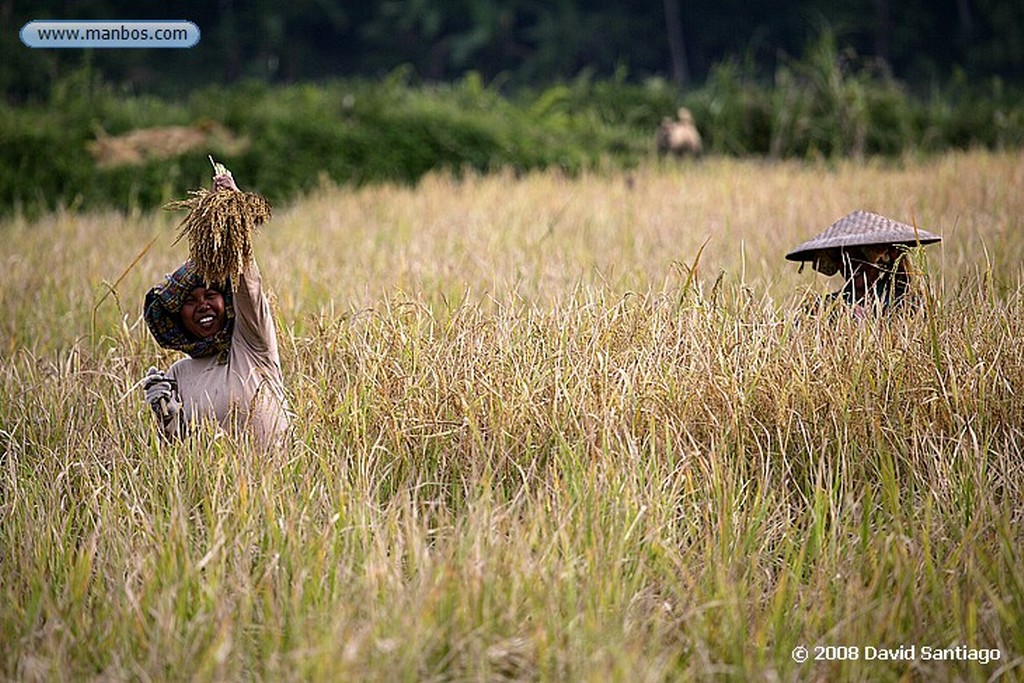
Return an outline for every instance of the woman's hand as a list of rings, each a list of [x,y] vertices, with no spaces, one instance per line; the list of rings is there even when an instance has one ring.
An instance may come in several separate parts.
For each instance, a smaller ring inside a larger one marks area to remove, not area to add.
[[[213,191],[225,190],[239,191],[239,189],[235,183],[233,176],[229,173],[222,173],[213,177]]]
[[[177,438],[180,433],[182,403],[176,392],[176,382],[154,367],[150,367],[143,383],[146,399],[159,420],[161,438],[168,442]]]

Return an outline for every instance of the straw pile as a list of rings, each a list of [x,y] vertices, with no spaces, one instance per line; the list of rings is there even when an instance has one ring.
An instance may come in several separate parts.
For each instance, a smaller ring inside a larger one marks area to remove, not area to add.
[[[228,155],[235,156],[244,153],[250,146],[249,138],[236,136],[231,130],[214,121],[201,121],[193,125],[185,126],[167,126],[137,129],[115,136],[110,135],[99,126],[95,125],[95,140],[85,143],[98,168],[115,168],[127,166],[141,166],[152,161],[179,157],[199,149],[212,149]]]
[[[188,238],[190,256],[200,276],[210,283],[225,283],[231,278],[241,273],[252,259],[252,246],[251,237],[257,228],[271,217],[271,208],[269,202],[259,194],[224,189],[211,191],[204,188],[189,192],[190,198],[169,203],[163,208],[171,210],[189,210],[189,214],[181,223],[175,244],[183,238]]]

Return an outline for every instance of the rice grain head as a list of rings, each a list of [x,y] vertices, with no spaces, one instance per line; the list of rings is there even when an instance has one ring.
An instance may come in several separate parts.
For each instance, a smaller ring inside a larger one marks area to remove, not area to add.
[[[191,198],[170,202],[163,207],[168,210],[181,210],[188,209],[189,213],[179,226],[179,232],[175,244],[183,238],[188,238],[190,256],[197,268],[198,273],[209,283],[225,283],[232,277],[240,274],[252,259],[252,248],[251,237],[254,231],[271,217],[271,206],[265,197],[255,193],[227,190],[211,191],[204,188],[189,192]]]

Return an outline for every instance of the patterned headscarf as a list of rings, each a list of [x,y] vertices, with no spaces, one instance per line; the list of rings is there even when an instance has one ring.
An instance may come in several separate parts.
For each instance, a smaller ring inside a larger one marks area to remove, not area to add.
[[[225,306],[225,325],[216,335],[207,339],[199,339],[184,327],[180,314],[186,298],[197,287],[204,287],[207,283],[198,274],[192,261],[188,261],[168,276],[159,284],[150,289],[145,298],[144,318],[157,343],[162,347],[181,351],[196,359],[225,353],[230,347],[235,315],[230,283],[216,289],[222,293]]]

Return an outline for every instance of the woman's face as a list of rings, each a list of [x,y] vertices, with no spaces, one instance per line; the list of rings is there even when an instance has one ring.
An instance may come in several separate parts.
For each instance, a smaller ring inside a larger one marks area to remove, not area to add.
[[[181,310],[182,323],[190,333],[201,339],[206,339],[218,333],[224,327],[226,320],[224,297],[220,292],[213,288],[195,287],[185,300]]]
[[[883,274],[892,272],[901,255],[899,249],[894,246],[880,247],[856,248],[844,250],[842,257],[844,275],[847,280],[852,280],[858,294],[862,294],[871,287]]]

